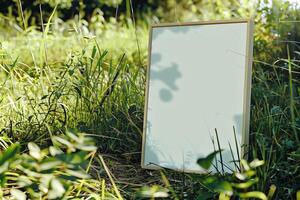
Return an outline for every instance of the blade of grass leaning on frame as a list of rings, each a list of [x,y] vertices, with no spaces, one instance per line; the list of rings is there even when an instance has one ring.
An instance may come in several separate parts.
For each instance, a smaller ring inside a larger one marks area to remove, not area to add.
[[[237,140],[235,127],[233,125],[233,130],[235,142],[236,149],[239,165],[239,170],[241,170],[240,159],[241,161],[240,157],[240,154],[238,142]]]
[[[217,172],[218,173],[219,173],[218,164],[218,162],[216,158],[214,159],[215,161],[215,165],[213,165]],[[214,150],[214,152],[216,152],[215,143],[213,137],[211,137],[212,142]]]
[[[215,132],[217,140],[218,148],[220,156],[220,159],[222,171],[223,175],[225,171],[224,172],[223,159],[222,154],[221,150],[222,151],[219,140],[217,129],[215,127]]]
[[[224,161],[222,165],[226,168],[232,173],[235,171],[229,166],[225,163],[224,164]],[[222,162],[220,161],[219,161],[220,163]]]
[[[230,150],[231,155],[233,160],[232,160],[234,164],[236,172],[238,169],[239,171],[239,167],[237,166],[235,158],[233,152],[230,142],[228,142],[228,143]]]

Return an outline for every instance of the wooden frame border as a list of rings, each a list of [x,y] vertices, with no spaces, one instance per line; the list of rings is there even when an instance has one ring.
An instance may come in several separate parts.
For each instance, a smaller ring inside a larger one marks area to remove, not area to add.
[[[149,94],[150,72],[151,61],[152,45],[152,34],[153,28],[162,27],[188,26],[201,25],[225,24],[234,23],[247,23],[247,30],[246,53],[245,76],[244,80],[243,113],[242,136],[242,143],[240,147],[241,158],[248,159],[249,134],[250,126],[250,105],[251,91],[252,73],[253,51],[253,36],[254,22],[252,17],[248,19],[220,20],[208,21],[193,22],[177,23],[172,23],[152,24],[149,29],[148,52],[148,60],[146,76],[145,100],[144,113],[143,131],[141,159],[141,167],[145,169],[155,170],[164,168],[157,167],[146,165],[144,164],[145,152],[146,133],[147,127],[148,105]],[[193,173],[201,173],[203,172],[192,170],[184,170],[184,172]]]

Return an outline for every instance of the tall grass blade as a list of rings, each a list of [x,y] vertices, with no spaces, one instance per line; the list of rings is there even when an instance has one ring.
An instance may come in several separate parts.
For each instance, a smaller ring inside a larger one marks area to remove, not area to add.
[[[237,166],[233,151],[231,146],[230,142],[228,142],[230,150],[231,156],[232,156],[232,160],[234,164],[236,172],[238,169],[239,171],[239,167]]]
[[[132,16],[133,23],[135,34],[135,36],[137,47],[139,58],[139,64],[141,68],[142,65],[141,54],[140,45],[138,37],[136,24],[134,12],[132,1],[133,0],[129,0],[130,4],[131,18]]]
[[[215,159],[215,163],[214,166],[217,172],[218,174],[219,172],[218,163],[217,159]],[[215,153],[217,151],[215,146],[215,142],[212,136],[211,138],[214,150]]]
[[[99,108],[103,108],[102,107],[105,101],[112,93],[114,89],[118,79],[121,69],[122,65],[125,55],[124,53],[123,56],[121,58],[117,67],[117,69],[112,81],[112,82],[109,86],[104,93],[103,97],[100,102],[99,104]]]
[[[41,61],[40,61],[41,63],[40,64],[42,68],[45,62],[46,62],[47,65],[47,53],[46,48],[47,50],[46,44],[47,38],[50,28],[51,22],[54,16],[58,5],[56,5],[53,10],[51,14],[45,27],[44,26],[43,21],[42,19],[43,36],[42,42],[40,48],[40,57]],[[41,12],[41,16],[42,18],[42,14]]]
[[[240,156],[239,145],[237,139],[235,127],[233,126],[234,139],[235,141],[236,151],[238,159],[239,165],[239,169],[241,169],[240,160],[241,162]]]
[[[18,13],[21,18],[22,18],[23,26],[23,27],[26,32],[27,27],[27,23],[26,23],[23,10],[22,5],[22,4],[21,0],[17,0]]]
[[[215,132],[217,140],[219,155],[220,153],[220,158],[222,173],[224,174],[225,173],[224,169],[224,165],[223,161],[222,152],[220,151],[222,151],[219,140],[217,129],[215,127]]]

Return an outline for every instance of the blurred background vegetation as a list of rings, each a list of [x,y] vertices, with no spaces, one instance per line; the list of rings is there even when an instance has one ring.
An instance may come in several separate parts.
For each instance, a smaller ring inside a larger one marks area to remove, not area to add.
[[[22,199],[22,194],[33,195],[32,189],[46,199],[53,188],[48,180],[48,190],[36,188],[42,176],[51,174],[54,183],[61,182],[56,190],[61,196],[55,198],[89,198],[100,199],[111,198],[120,199],[120,193],[127,199],[136,199],[135,189],[144,186],[140,193],[148,196],[167,193],[171,199],[217,199],[220,192],[226,200],[225,192],[231,191],[233,198],[247,198],[240,192],[257,191],[265,193],[268,199],[295,199],[300,186],[300,80],[299,50],[300,36],[300,6],[297,1],[277,0],[105,0],[0,0],[0,139],[1,151],[6,151],[0,159],[1,166],[1,178],[5,177],[9,181],[2,182],[0,196],[7,197],[11,194],[16,198]],[[212,182],[197,176],[170,172],[151,172],[139,168],[143,118],[145,78],[147,60],[148,31],[150,24],[166,22],[180,22],[222,19],[251,18],[255,20],[254,41],[254,55],[251,104],[250,160],[257,158],[264,161],[264,166],[260,164],[255,172],[257,177],[248,174],[244,174],[247,187],[233,191],[234,185],[229,187],[227,183],[236,180],[227,174],[209,178]],[[68,147],[63,149],[71,158],[60,160],[59,153],[50,154],[46,147],[54,145],[53,137],[64,137],[69,127],[95,139],[99,151],[107,162],[107,167],[102,157],[95,160],[95,153],[80,153],[83,149],[74,140],[77,136],[66,134],[74,138],[69,144],[70,139],[58,140]],[[90,163],[79,169],[91,174],[87,183],[81,174],[71,174],[74,184],[57,172],[57,168],[48,166],[48,171],[39,171],[41,165],[58,159],[61,165],[67,165],[73,170],[74,159],[78,155],[79,160],[90,159]],[[44,149],[41,157],[35,157],[42,152],[35,144]],[[27,168],[37,173],[34,178]],[[20,162],[24,168],[15,168]],[[166,178],[165,173],[170,177],[170,183]],[[28,146],[29,141],[35,143]],[[19,189],[10,191],[15,187]]]
[[[254,17],[256,22],[255,33],[255,51],[254,55],[259,59],[265,59],[273,57],[274,53],[279,53],[275,56],[280,57],[286,43],[285,41],[295,41],[299,38],[297,22],[299,15],[298,9],[296,1],[281,0],[228,0],[224,1],[216,0],[189,0],[185,1],[167,0],[163,1],[155,0],[141,0],[137,1],[125,0],[111,0],[107,1],[101,0],[51,0],[29,1],[9,0],[0,0],[0,8],[2,27],[11,29],[19,31],[28,29],[42,31],[43,25],[48,20],[56,5],[55,16],[52,22],[52,31],[66,33],[74,28],[71,24],[76,22],[77,28],[83,29],[83,34],[99,35],[109,25],[114,24],[118,27],[123,26],[130,26],[134,21],[140,27],[147,27],[150,23],[169,22],[180,22],[219,19],[246,18]],[[291,43],[292,53],[294,53],[295,45]],[[143,38],[143,33],[138,36]],[[13,34],[9,32],[5,34]]]

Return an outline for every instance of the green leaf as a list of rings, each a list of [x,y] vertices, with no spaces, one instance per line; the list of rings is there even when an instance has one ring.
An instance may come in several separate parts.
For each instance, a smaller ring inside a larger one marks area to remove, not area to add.
[[[80,144],[76,144],[75,147],[80,150],[90,152],[98,150],[97,149],[97,147],[93,145],[88,145]]]
[[[226,193],[222,192],[219,194],[219,200],[230,200],[230,195],[229,197]]]
[[[251,162],[250,162],[249,166],[252,168],[255,168],[260,166],[264,164],[264,161],[262,160],[255,159]]]
[[[220,192],[222,192],[226,194],[227,195],[231,196],[233,193],[233,189],[230,183],[226,181],[221,180],[217,177],[213,176],[209,176],[202,181],[205,186],[216,192],[222,193]]]
[[[29,144],[28,142],[28,147],[30,156],[31,156],[36,159],[39,160],[42,158],[42,154],[40,149],[39,146],[32,142],[30,142]]]
[[[243,159],[241,159],[241,163],[244,170],[246,171],[250,170],[250,167],[247,161]]]
[[[231,196],[233,194],[232,190],[233,191],[232,187],[230,183],[226,181],[219,181],[218,183],[214,185],[214,190],[218,192],[222,192],[226,194]]]
[[[79,166],[83,166],[87,164],[87,160],[85,159],[87,154],[87,153],[83,151],[80,151],[75,153],[69,154],[60,154],[56,156],[56,158],[67,164],[70,164]]]
[[[83,171],[79,171],[71,170],[67,169],[66,172],[68,174],[75,177],[82,179],[86,179],[90,178],[90,176],[84,172]]]
[[[164,198],[169,196],[168,191],[167,189],[160,187],[162,186],[155,185],[150,187],[149,186],[145,186],[140,189],[137,193],[138,198],[139,197],[146,198]]]
[[[10,194],[11,192],[12,197],[13,197],[17,200],[26,200],[26,196],[25,193],[17,189],[11,189]]]
[[[241,193],[238,195],[242,198],[257,198],[263,200],[267,200],[267,196],[263,193],[258,191],[253,191],[251,192]]]
[[[92,53],[90,60],[91,64],[91,66],[93,62],[97,52],[97,50],[96,46],[93,46]]]
[[[43,100],[47,98],[48,96],[49,95],[45,95],[41,97],[41,100]]]
[[[210,168],[215,157],[220,151],[214,151],[214,152],[208,155],[207,157],[203,158],[199,158],[197,161],[198,164],[203,168],[207,170]]]
[[[75,141],[79,141],[79,137],[75,134],[70,131],[72,130],[67,130],[66,133],[67,136],[71,139]]]
[[[51,156],[55,156],[59,154],[62,154],[64,152],[62,151],[58,148],[53,146],[50,146],[49,148],[49,152]]]
[[[3,163],[0,167],[0,174],[2,174],[6,171],[7,171],[9,166],[9,162],[7,162]]]
[[[64,187],[60,181],[58,179],[54,178],[53,180],[52,178],[51,185],[51,189],[48,193],[48,199],[55,199],[59,198],[63,196],[65,192],[66,191]]]
[[[272,200],[275,193],[277,188],[276,187],[273,183],[270,187],[267,198],[271,200],[271,198]]]
[[[38,184],[38,189],[43,192],[45,193],[49,192],[51,186],[51,182],[54,177],[54,175],[52,174],[45,174],[39,177],[40,181],[39,186]]]
[[[5,186],[7,180],[5,174],[0,174],[0,186],[3,187]],[[1,193],[1,188],[0,191]],[[1,197],[1,196],[0,195],[0,197]]]
[[[71,77],[74,73],[75,72],[74,69],[69,69],[68,72]]]
[[[238,177],[238,179],[243,181],[244,180],[248,177],[244,174],[243,173],[235,172],[234,174],[237,179]]]
[[[66,146],[66,148],[67,146],[69,150],[74,151],[75,151],[75,149],[72,143],[65,139],[57,136],[54,136],[52,137],[53,141],[54,141],[61,144]]]
[[[19,144],[14,144],[12,145],[5,150],[0,156],[0,166],[1,166],[7,161],[11,159],[19,152],[19,148],[20,148]]]
[[[256,171],[254,170],[247,170],[249,171],[245,171],[243,174],[247,177],[249,178],[254,176],[256,173]]]
[[[249,187],[258,182],[258,178],[256,176],[256,178],[248,180],[247,182],[241,183],[232,183],[232,186],[236,188],[243,189],[249,188]]]
[[[22,175],[18,177],[17,180],[19,186],[22,187],[26,187],[32,184],[32,182],[29,178],[29,177]]]
[[[213,199],[214,195],[215,194],[209,193],[204,191],[203,193],[201,190],[200,194],[199,192],[196,198],[196,200],[209,200]]]
[[[57,176],[59,178],[65,180],[72,181],[76,181],[77,179],[78,178],[71,175],[63,174],[61,174]]]
[[[44,161],[40,164],[39,168],[41,172],[46,171],[52,170],[51,171],[55,170],[58,166],[62,164],[62,162],[61,161],[54,158],[50,158],[43,160]]]

